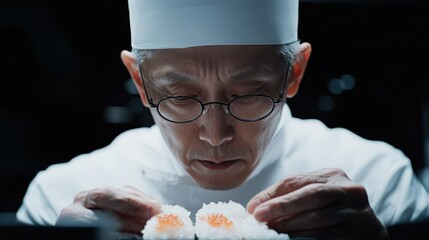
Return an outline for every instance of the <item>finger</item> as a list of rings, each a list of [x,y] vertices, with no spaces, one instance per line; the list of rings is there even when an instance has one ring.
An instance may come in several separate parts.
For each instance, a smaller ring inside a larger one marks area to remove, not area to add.
[[[85,201],[87,195],[89,192],[89,190],[85,190],[80,192],[75,196],[73,203],[80,203],[84,202],[84,199]]]
[[[344,209],[341,207],[336,207],[334,208],[325,208],[323,209],[305,212],[288,219],[282,219],[269,223],[269,226],[273,229],[279,232],[300,232],[318,229],[331,227],[349,222],[351,217],[358,217],[359,213],[353,210],[348,209]]]
[[[388,234],[387,230],[374,214],[372,209],[369,206],[364,209],[360,210],[349,208],[340,207],[320,210],[313,213],[306,213],[284,221],[279,221],[269,224],[269,226],[278,231],[287,232],[293,236],[304,236],[303,233],[307,237],[322,237],[331,239],[334,237],[338,239],[385,239]]]
[[[295,231],[289,231],[288,235],[294,238],[330,239],[389,239],[387,230],[381,225],[380,227],[375,227],[371,223],[363,222],[359,222],[362,224],[357,224],[353,223],[352,217],[347,217],[348,221],[324,227],[318,228],[309,228],[301,230]],[[361,219],[362,220],[363,213],[359,213],[353,216]],[[363,218],[364,219],[368,220],[367,218]]]
[[[288,232],[288,235],[294,239],[316,239],[320,240],[327,239],[331,240],[340,239],[369,239],[367,238],[361,238],[361,236],[352,236],[350,232],[348,232],[344,226],[340,225],[336,226],[333,226],[324,228],[307,230],[294,232]]]
[[[134,218],[123,215],[116,215],[112,213],[103,210],[99,210],[89,209],[84,207],[80,204],[73,204],[63,209],[55,224],[57,226],[75,227],[82,226],[88,226],[103,227],[111,229],[115,231],[137,234],[141,235],[141,230],[145,227],[146,221],[138,218]]]
[[[88,208],[99,208],[112,211],[118,213],[118,214],[141,219],[146,220],[160,212],[160,206],[157,202],[150,198],[146,196],[143,198],[134,194],[129,193],[120,189],[115,189],[108,187],[98,188],[92,190],[88,193],[84,203],[84,206]]]
[[[307,176],[303,175],[298,175],[296,176],[290,176],[285,178],[280,182],[270,187],[254,196],[247,204],[247,210],[251,213],[261,204],[269,200],[286,194],[313,183],[321,183],[326,182],[322,179],[319,179],[315,176],[311,175]]]
[[[143,234],[142,233],[141,231],[143,230],[145,226],[147,221],[141,220],[143,219],[126,217],[122,216],[124,217],[120,217],[120,231],[123,232],[131,233],[139,235]]]
[[[118,189],[121,189],[128,192],[128,193],[133,194],[138,197],[145,199],[150,199],[152,198],[148,195],[144,193],[138,189],[132,186],[126,185],[127,186],[123,186]]]
[[[110,213],[99,210],[93,210],[85,208],[81,204],[75,203],[63,209],[60,214],[56,221],[55,226],[87,226],[108,227],[116,230],[119,228],[119,224],[118,220],[116,216]]]
[[[312,172],[301,175],[297,175],[285,177],[282,181],[257,194],[248,202],[247,207],[247,212],[253,213],[256,207],[265,202],[269,200],[294,191],[303,187],[310,184],[317,183],[325,183],[335,174],[343,174],[344,172],[338,169],[322,169],[317,171]]]
[[[347,193],[340,187],[335,185],[314,183],[303,187],[295,191],[285,195],[271,199],[259,205],[254,211],[254,215],[256,219],[262,222],[270,222],[282,218],[290,218],[302,212],[316,210],[331,205],[336,205],[344,203],[344,202],[347,197]]]

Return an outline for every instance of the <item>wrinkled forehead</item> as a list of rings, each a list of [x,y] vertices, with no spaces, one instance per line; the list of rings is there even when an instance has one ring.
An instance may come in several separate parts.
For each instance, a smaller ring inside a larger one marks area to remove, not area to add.
[[[206,46],[175,49],[166,49],[156,50],[150,54],[150,57],[146,58],[142,63],[142,69],[147,74],[151,75],[161,69],[168,69],[172,71],[190,72],[212,70],[221,68],[227,71],[233,72],[247,69],[260,67],[275,70],[282,70],[285,65],[285,60],[283,56],[277,52],[277,47],[266,45],[263,46],[259,45],[250,46],[242,45],[226,45],[222,46]]]

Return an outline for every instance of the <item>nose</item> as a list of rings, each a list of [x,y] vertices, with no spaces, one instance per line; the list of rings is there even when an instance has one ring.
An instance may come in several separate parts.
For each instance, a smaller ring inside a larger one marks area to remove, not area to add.
[[[209,110],[207,105],[204,113],[199,120],[201,125],[199,132],[199,138],[204,141],[208,142],[211,146],[219,146],[228,142],[233,139],[233,131],[234,133],[233,127],[230,123],[228,118],[233,118],[229,114],[225,114],[224,106],[220,105],[211,105]]]

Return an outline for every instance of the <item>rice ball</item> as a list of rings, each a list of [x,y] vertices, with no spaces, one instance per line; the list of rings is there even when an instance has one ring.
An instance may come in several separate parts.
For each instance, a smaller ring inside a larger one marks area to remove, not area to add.
[[[240,221],[245,215],[245,208],[240,204],[231,201],[227,203],[221,202],[216,203],[212,202],[208,204],[203,204],[203,207],[196,213],[195,232],[198,239],[242,239],[240,232]]]
[[[210,240],[219,239],[248,240],[288,240],[289,236],[286,234],[280,234],[270,228],[264,223],[257,221],[252,214],[248,213],[244,207],[240,204],[232,201],[227,202],[229,203],[222,202],[203,204],[203,207],[196,213],[195,232],[198,239],[206,239]]]
[[[190,212],[184,208],[180,206],[176,205],[161,205],[161,212],[148,220],[143,230],[142,229],[143,239],[176,239],[195,240],[195,232],[193,224],[190,218]]]
[[[241,230],[240,228],[241,234],[243,239],[250,240],[286,240],[290,239],[288,234],[278,233],[274,230],[269,228],[265,223],[262,223],[256,220],[253,215],[247,213],[247,216],[242,220],[241,225]]]

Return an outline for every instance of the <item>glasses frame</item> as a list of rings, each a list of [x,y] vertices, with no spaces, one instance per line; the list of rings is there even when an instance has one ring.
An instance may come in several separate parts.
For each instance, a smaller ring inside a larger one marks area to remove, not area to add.
[[[204,112],[206,110],[205,106],[213,104],[217,104],[228,107],[226,109],[231,116],[240,121],[247,122],[254,122],[259,121],[269,116],[273,112],[275,108],[275,104],[280,103],[283,99],[286,89],[289,72],[290,64],[291,63],[287,62],[286,73],[283,79],[284,82],[282,87],[279,92],[279,96],[277,100],[275,100],[271,97],[267,95],[262,94],[248,95],[244,95],[237,97],[233,99],[228,103],[224,103],[215,101],[206,103],[203,103],[199,100],[193,97],[185,96],[171,96],[160,99],[156,105],[153,101],[153,98],[148,95],[147,93],[142,70],[141,65],[142,61],[138,62],[138,67],[142,83],[146,97],[150,107],[156,108],[158,113],[161,117],[167,121],[178,124],[187,123],[194,121],[200,117]],[[183,97],[197,101],[201,106],[201,111],[199,115],[194,118],[190,120],[184,121],[177,121],[171,120],[163,116],[160,112],[158,107],[160,102],[173,98],[183,98]],[[242,119],[237,117],[230,111],[230,107],[231,103],[232,103],[238,99],[248,97],[254,97],[256,96],[261,96],[269,98],[273,102],[273,106],[269,113],[264,116],[257,119],[252,120]]]

